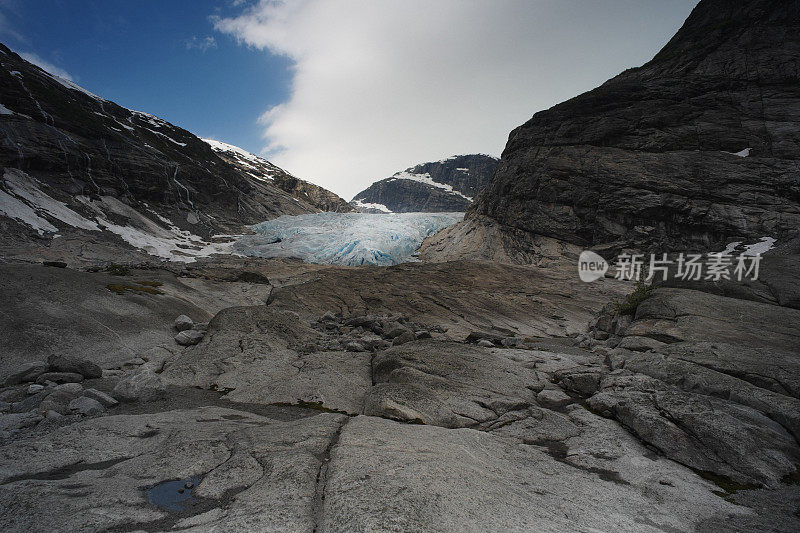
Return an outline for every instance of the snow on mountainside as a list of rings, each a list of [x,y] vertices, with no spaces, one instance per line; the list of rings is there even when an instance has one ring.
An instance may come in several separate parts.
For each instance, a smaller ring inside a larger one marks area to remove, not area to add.
[[[463,220],[463,213],[438,213],[434,214],[414,213],[392,214],[332,213],[320,213],[298,216],[285,216],[253,226],[257,235],[242,236],[232,247],[235,252],[244,255],[266,257],[297,257],[309,262],[354,266],[365,264],[390,265],[412,260],[414,253],[425,238],[444,228]]]
[[[444,212],[465,210],[471,203],[473,198],[489,180],[498,162],[496,158],[484,155],[465,155],[451,157],[440,161],[421,164],[396,173],[392,176],[376,182],[355,196],[351,203],[358,210],[364,212]]]
[[[267,181],[295,197],[323,211],[346,212],[353,211],[352,207],[344,200],[332,192],[306,181],[299,179],[265,159],[236,146],[212,139],[202,139],[224,160],[256,179]]]

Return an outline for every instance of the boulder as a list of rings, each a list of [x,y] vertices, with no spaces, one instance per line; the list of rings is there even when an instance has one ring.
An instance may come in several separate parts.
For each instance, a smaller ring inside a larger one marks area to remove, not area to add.
[[[82,396],[71,401],[68,405],[69,411],[86,416],[90,416],[103,413],[105,410],[104,406],[98,401],[93,398]]]
[[[99,402],[105,407],[112,407],[118,405],[119,402],[111,396],[99,390],[90,388],[83,391],[83,396],[94,399]]]
[[[12,386],[23,382],[34,381],[42,374],[48,371],[47,363],[40,361],[33,361],[31,362],[25,363],[12,370],[6,377],[4,381],[4,386]]]
[[[156,371],[155,365],[151,363],[147,363],[136,370],[126,373],[113,389],[113,396],[124,402],[135,402],[140,401],[144,402],[157,400],[163,398],[166,392],[166,386],[160,375]]]
[[[189,317],[185,315],[180,315],[175,319],[174,326],[175,329],[180,332],[190,329],[194,326],[194,321]]]
[[[185,346],[189,346],[198,344],[203,338],[204,334],[202,332],[194,330],[185,330],[178,333],[175,337],[175,341],[180,345]]]
[[[49,372],[42,374],[37,378],[36,383],[41,384],[46,384],[48,381],[56,384],[73,383],[78,383],[83,381],[84,377],[82,374],[73,372]]]
[[[414,333],[406,329],[401,335],[394,337],[392,344],[393,346],[397,346],[416,340],[416,337]]]
[[[45,389],[44,385],[33,383],[27,388],[27,394],[31,395],[34,394],[38,393],[44,390]]]
[[[51,372],[75,373],[79,374],[88,379],[98,378],[102,378],[102,369],[96,364],[88,360],[66,355],[51,355],[47,360]]]

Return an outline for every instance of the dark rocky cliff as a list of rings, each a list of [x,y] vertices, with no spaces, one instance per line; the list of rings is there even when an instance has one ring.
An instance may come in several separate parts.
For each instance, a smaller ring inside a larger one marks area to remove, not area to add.
[[[464,211],[471,203],[473,198],[487,183],[498,162],[496,158],[484,155],[461,155],[440,161],[421,164],[374,183],[369,187],[355,196],[352,202],[357,208],[364,210],[381,210],[363,206],[371,204],[378,204],[393,212],[451,212]]]
[[[99,200],[112,197],[126,206],[144,215],[159,227],[165,224],[153,215],[166,217],[170,223],[201,236],[240,230],[242,226],[287,214],[315,212],[317,207],[294,197],[279,186],[253,177],[220,158],[207,144],[189,132],[151,115],[127,109],[93,94],[70,82],[52,75],[25,61],[5,46],[0,45],[0,165],[6,169],[17,169],[25,174],[11,174],[9,179],[22,180],[84,216],[90,217],[93,206],[105,210],[104,217],[110,219],[116,217],[98,203],[79,202],[75,199]],[[16,207],[37,209],[32,200],[13,195]],[[7,219],[2,225],[6,234],[20,237]],[[0,188],[9,193],[12,182],[4,179],[0,181]],[[50,217],[60,230],[62,223]],[[117,220],[121,226],[127,221]]]
[[[648,64],[624,72],[595,89],[538,114],[511,133],[496,173],[471,207],[466,217],[487,216],[507,226],[585,246],[660,248],[664,251],[714,246],[737,239],[771,236],[782,240],[800,229],[800,18],[800,2],[795,0],[767,1],[702,0],[680,30]]]
[[[204,139],[221,158],[230,164],[253,177],[267,182],[290,194],[294,197],[323,211],[342,212],[350,212],[355,209],[343,199],[334,193],[324,188],[296,177],[265,159],[248,152],[238,147],[217,141]]]

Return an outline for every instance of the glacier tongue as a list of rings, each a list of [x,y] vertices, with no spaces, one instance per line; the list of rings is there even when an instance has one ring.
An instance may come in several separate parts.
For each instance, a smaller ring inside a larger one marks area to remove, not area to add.
[[[252,226],[257,235],[242,236],[233,246],[233,250],[239,254],[264,257],[296,257],[308,262],[355,266],[364,264],[391,265],[412,260],[412,255],[426,237],[463,219],[464,213],[412,213],[390,214],[340,213],[326,212],[293,216],[287,215]]]

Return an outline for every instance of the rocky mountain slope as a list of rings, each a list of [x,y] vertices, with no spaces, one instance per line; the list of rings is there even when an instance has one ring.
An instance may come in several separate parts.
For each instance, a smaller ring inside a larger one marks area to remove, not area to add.
[[[334,193],[312,183],[299,179],[263,158],[232,145],[211,139],[203,139],[222,159],[243,172],[257,179],[266,181],[290,194],[294,197],[323,211],[336,212],[350,212],[355,209],[344,200]]]
[[[243,226],[283,215],[315,212],[324,207],[344,208],[331,193],[281,174],[278,184],[256,177],[220,157],[207,143],[188,132],[148,113],[129,110],[26,62],[5,46],[0,45],[0,160],[3,170],[0,186],[0,224],[4,245],[35,243],[50,246],[55,235],[61,238],[53,247],[64,246],[73,236],[83,243],[105,241],[131,246],[162,257],[175,258],[203,253],[213,234],[241,232]]]
[[[733,2],[726,0],[703,0],[668,44],[648,64],[625,71],[593,90],[535,115],[511,133],[496,173],[468,211],[468,219],[484,216],[509,227],[594,248],[635,246],[669,251],[723,248],[727,242],[771,236],[781,241],[800,229],[800,184],[797,171],[800,148],[797,125],[800,120],[800,90],[798,60],[800,53],[800,3],[794,0]]]
[[[487,183],[497,164],[497,159],[486,155],[462,155],[435,162],[425,163],[412,167],[376,182],[353,198],[351,204],[363,212],[462,212],[471,204],[473,198]]]

